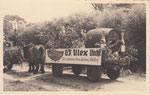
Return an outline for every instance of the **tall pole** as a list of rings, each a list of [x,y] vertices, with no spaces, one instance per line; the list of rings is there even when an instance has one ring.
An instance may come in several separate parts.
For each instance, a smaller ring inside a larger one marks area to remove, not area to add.
[[[18,27],[18,23],[16,19],[14,21],[10,21],[10,22],[12,26],[12,28],[14,32],[14,38],[16,42],[16,39],[16,38]],[[15,41],[15,45],[16,43]]]

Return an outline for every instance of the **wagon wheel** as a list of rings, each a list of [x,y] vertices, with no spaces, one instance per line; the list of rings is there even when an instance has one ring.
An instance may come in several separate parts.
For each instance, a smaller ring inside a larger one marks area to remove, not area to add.
[[[77,65],[73,65],[75,66],[72,66],[72,71],[75,75],[79,75],[80,74],[82,70],[82,66]]]
[[[120,76],[120,69],[118,68],[111,68],[107,69],[107,75],[110,79],[115,80]]]
[[[87,69],[87,78],[91,81],[95,81],[93,82],[99,81],[102,75],[102,72],[100,67],[98,66],[89,66]]]
[[[59,77],[62,76],[63,70],[63,66],[58,64],[53,64],[52,67],[52,72],[55,77]]]

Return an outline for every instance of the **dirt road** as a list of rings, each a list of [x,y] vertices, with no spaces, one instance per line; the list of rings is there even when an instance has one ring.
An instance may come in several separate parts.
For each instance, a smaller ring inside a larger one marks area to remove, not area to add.
[[[134,74],[127,77],[121,77],[116,80],[111,80],[105,75],[103,75],[101,80],[98,82],[91,82],[86,78],[86,74],[82,74],[79,76],[74,76],[71,70],[64,70],[63,75],[62,77],[54,77],[52,74],[51,68],[44,68],[46,69],[46,73],[44,74],[39,74],[41,73],[35,74],[29,73],[27,72],[28,68],[27,64],[24,64],[22,68],[19,66],[14,66],[12,70],[5,73],[4,74],[4,91],[145,91],[146,87],[145,86],[146,82],[145,75],[142,75]]]

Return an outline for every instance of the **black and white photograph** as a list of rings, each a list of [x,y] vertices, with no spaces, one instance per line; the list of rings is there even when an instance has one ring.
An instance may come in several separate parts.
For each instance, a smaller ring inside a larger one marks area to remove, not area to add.
[[[87,0],[3,0],[2,4],[3,6],[3,77],[3,92],[12,91],[49,91],[53,92],[70,91],[77,91],[88,92],[92,91],[103,92],[119,91],[128,92],[132,91],[139,92],[146,92],[146,36],[147,26],[146,3],[106,3],[90,2]]]

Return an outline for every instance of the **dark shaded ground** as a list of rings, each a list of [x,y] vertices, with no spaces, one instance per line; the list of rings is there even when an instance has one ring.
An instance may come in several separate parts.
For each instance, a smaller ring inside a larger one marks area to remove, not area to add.
[[[145,85],[146,83],[146,79],[144,74],[142,75],[134,74],[127,77],[121,77],[116,80],[111,80],[105,75],[102,76],[102,79],[98,82],[91,82],[87,79],[86,74],[81,74],[80,76],[76,76],[70,71],[72,70],[65,70],[63,76],[61,77],[55,77],[52,75],[51,68],[46,68],[46,73],[44,74],[40,74],[40,73],[33,75],[35,74],[29,73],[28,72],[27,73],[28,67],[25,63],[22,68],[18,66],[13,67],[13,69],[12,70],[5,73],[4,74],[4,91],[145,91],[146,87]]]

